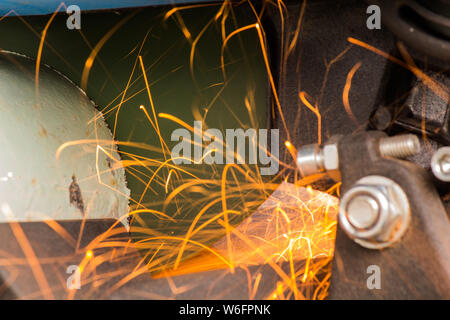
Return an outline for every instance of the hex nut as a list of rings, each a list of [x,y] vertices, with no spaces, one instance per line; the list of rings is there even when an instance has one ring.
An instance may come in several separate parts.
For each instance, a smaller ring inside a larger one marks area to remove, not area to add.
[[[379,249],[387,247],[391,245],[400,239],[406,231],[410,221],[410,208],[408,199],[406,194],[398,184],[388,178],[380,176],[368,176],[361,179],[351,188],[345,193],[340,202],[340,206],[339,221],[340,225],[349,237],[362,246],[371,249]]]
[[[328,144],[323,145],[323,161],[325,170],[329,171],[334,170],[338,170],[339,168],[339,163],[338,144],[336,143],[332,143]]]

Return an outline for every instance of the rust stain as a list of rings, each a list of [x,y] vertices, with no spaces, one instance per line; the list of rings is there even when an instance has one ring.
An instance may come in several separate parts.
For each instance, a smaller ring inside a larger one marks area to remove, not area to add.
[[[110,183],[110,185],[114,187],[117,186],[117,182],[115,178],[111,178]]]
[[[72,182],[69,187],[69,196],[70,204],[73,205],[80,210],[80,211],[84,216],[84,202],[83,202],[81,190],[76,180],[76,178],[74,174],[72,177]]]
[[[39,133],[40,136],[46,137],[48,136],[47,132],[45,128],[41,126],[41,129]]]
[[[114,164],[112,159],[108,157],[106,159],[106,163],[114,179],[116,176],[115,172],[116,168],[114,168]]]

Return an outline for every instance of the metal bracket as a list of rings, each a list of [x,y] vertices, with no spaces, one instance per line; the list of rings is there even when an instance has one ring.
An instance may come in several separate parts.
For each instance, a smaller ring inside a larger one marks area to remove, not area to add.
[[[339,226],[337,232],[329,299],[450,299],[450,226],[447,212],[433,184],[429,173],[422,168],[410,162],[381,156],[378,146],[380,139],[386,137],[385,133],[373,131],[343,137],[339,142],[339,160],[342,179],[341,194],[345,194],[353,184],[363,177],[374,175],[387,177],[400,185],[408,196],[412,214],[410,226],[401,240],[391,247],[381,250],[368,250],[357,244],[347,237]],[[367,283],[371,266],[376,266],[380,269],[381,284],[380,289],[370,289]]]

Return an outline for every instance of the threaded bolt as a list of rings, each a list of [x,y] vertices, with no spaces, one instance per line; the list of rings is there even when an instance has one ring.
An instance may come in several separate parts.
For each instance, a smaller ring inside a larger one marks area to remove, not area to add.
[[[337,142],[324,145],[313,144],[304,146],[298,150],[297,159],[297,165],[303,177],[331,170],[338,170],[339,166],[339,157],[338,153]],[[379,150],[382,156],[385,157],[404,158],[418,154],[421,150],[421,145],[417,136],[412,134],[404,134],[391,137],[381,138],[379,142]]]
[[[421,150],[421,145],[419,140],[417,136],[412,134],[406,134],[404,135],[399,135],[380,139],[379,146],[379,150],[382,156],[387,157],[392,157],[401,159],[418,154]]]

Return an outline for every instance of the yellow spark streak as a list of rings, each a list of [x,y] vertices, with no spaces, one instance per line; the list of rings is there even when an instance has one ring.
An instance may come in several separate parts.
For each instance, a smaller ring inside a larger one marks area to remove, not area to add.
[[[224,79],[225,80],[226,80],[226,76],[224,58],[224,51],[227,44],[230,39],[237,34],[250,29],[257,28],[257,23],[249,25],[237,29],[232,32],[224,39],[221,50],[221,66]]]
[[[172,115],[164,113],[160,113],[157,115],[161,118],[163,118],[168,119],[174,122],[179,124],[187,129],[192,132],[194,132],[194,128],[193,127],[189,125],[185,122],[178,118]]]
[[[266,67],[266,70],[269,77],[269,79],[271,86],[272,92],[275,99],[276,105],[278,109],[283,125],[285,132],[287,135],[288,140],[292,140],[290,138],[290,134],[288,129],[286,123],[279,99],[278,94],[276,90],[276,86],[273,78],[270,66],[269,61],[265,47],[265,43],[263,34],[262,33],[261,28],[259,24],[256,24],[256,30],[257,30],[264,59]]]
[[[101,49],[104,45],[115,32],[137,13],[137,10],[127,16],[118,23],[104,35],[100,41],[96,44],[94,48],[91,52],[85,63],[81,79],[81,88],[85,91],[87,90],[87,86],[89,75],[91,69],[95,59]]]
[[[149,115],[146,109],[142,104],[140,107],[140,108],[145,114],[147,118],[155,130],[157,130],[155,125]]]
[[[359,126],[358,120],[356,118],[351,109],[349,101],[349,94],[353,77],[357,70],[361,67],[362,63],[363,62],[358,62],[358,63],[354,65],[348,74],[347,77],[343,92],[343,101],[345,109],[347,113],[356,126]]]
[[[295,271],[294,262],[292,251],[292,246],[289,246],[289,251],[288,249],[289,255],[289,263],[291,275],[291,279],[293,286],[293,290],[295,299],[297,300],[298,298],[299,292],[296,279],[296,275]]]
[[[216,180],[208,180],[205,179],[201,180],[196,180],[185,183],[176,188],[175,190],[171,192],[164,202],[164,210],[165,210],[167,206],[176,196],[177,195],[184,190],[190,187],[200,184],[210,184],[217,185],[220,183]]]
[[[291,53],[295,47],[297,43],[299,36],[303,19],[305,10],[306,8],[306,0],[304,0],[302,4],[300,15],[300,17],[298,21],[295,33],[293,37],[293,39],[290,44],[287,52],[286,57],[288,57]]]
[[[175,7],[170,10],[166,13],[164,17],[164,21],[166,20],[176,12],[183,10],[191,9],[199,7],[201,7],[216,6],[220,4],[213,3],[211,4],[203,4],[189,5],[181,7]]]
[[[347,40],[351,43],[360,46],[381,56],[411,71],[420,79],[438,96],[445,101],[447,101],[449,94],[449,89],[443,86],[443,85],[432,79],[419,69],[412,64],[408,64],[399,59],[380,50],[368,44],[354,38],[350,37]],[[403,45],[399,45],[400,51]]]
[[[186,246],[189,239],[192,236],[200,230],[202,226],[206,226],[204,224],[200,227],[194,231],[193,230],[199,219],[202,217],[203,213],[207,211],[210,207],[216,203],[217,202],[211,202],[211,203],[203,208],[196,216],[191,224],[185,237],[182,245],[177,256],[173,269],[175,270],[177,269],[180,262]],[[221,216],[229,213],[240,214],[240,212],[233,210],[228,210],[226,213],[224,210],[221,214],[217,215],[208,221],[209,223],[217,219]]]
[[[194,128],[182,120],[172,115],[164,113],[160,113],[159,112],[158,117],[170,120],[180,125],[188,130],[192,132],[194,132]],[[203,132],[201,133],[212,140],[214,137],[214,136],[206,132]],[[210,151],[215,151],[215,149],[214,149]],[[215,140],[218,142],[219,142],[219,140]]]
[[[226,8],[228,8],[229,0],[225,0],[223,4],[220,9],[215,16],[214,20],[217,21],[223,13]]]
[[[170,163],[168,162],[173,162],[173,160],[180,159],[188,159],[183,157],[178,157],[176,158],[172,158],[168,159],[159,166],[158,168],[153,174],[146,185],[146,187],[142,193],[140,199],[138,203],[138,207],[141,206],[142,201],[151,183],[161,169],[165,167]],[[213,149],[211,150],[210,150],[206,153],[203,156],[198,162],[192,161],[196,164],[200,164],[206,156],[216,150],[217,149]]]
[[[60,145],[57,150],[55,154],[56,161],[58,162],[62,152],[67,148],[73,146],[87,144],[91,144],[96,146],[100,144],[110,145],[111,141],[106,139],[102,140],[96,139],[82,139],[76,140],[66,142]],[[142,143],[131,142],[123,141],[118,141],[114,144],[140,148],[144,150],[159,152],[160,148],[155,147]]]
[[[257,292],[257,290],[259,286],[262,276],[262,274],[260,273],[258,273],[256,278],[254,284],[252,291],[251,290],[250,300],[253,300]]]
[[[239,166],[231,163],[226,165],[222,173],[221,188],[222,209],[224,213],[224,220],[226,235],[229,259],[232,261],[232,251],[230,231],[231,229],[229,225],[228,212],[227,208],[226,185],[227,180],[226,178],[228,170],[232,167],[234,167],[240,170]],[[232,264],[231,267],[231,272],[234,273],[234,265]]]
[[[124,91],[122,95],[121,100],[117,108],[117,111],[115,115],[115,119],[113,133],[113,137],[117,136],[116,135],[116,131],[118,122],[118,117],[127,92],[129,87],[136,68],[138,59],[136,59],[133,66],[131,73]],[[148,31],[144,37],[144,38],[139,49],[138,57],[140,57],[140,54],[148,36],[150,31]]]
[[[301,280],[304,284],[308,276],[310,261],[311,261],[311,257],[308,257],[306,263],[305,267],[304,274]]]
[[[143,57],[139,56],[139,59],[147,90],[148,95],[150,102],[155,123],[156,129],[156,131],[160,140],[162,150],[164,155],[164,159],[166,159],[165,147],[167,147],[165,144],[160,132],[160,130],[158,122],[156,115],[155,109],[151,93],[147,77],[142,58]]]
[[[317,131],[318,137],[318,144],[321,144],[322,142],[322,137],[321,130],[322,132],[321,126],[322,128],[322,122],[321,115],[317,106],[315,107],[312,106],[310,102],[306,99],[306,93],[303,91],[299,93],[299,97],[305,106],[309,108],[316,116],[318,121],[318,133]]]
[[[234,234],[237,236],[243,241],[250,247],[254,249],[257,254],[264,258],[267,262],[272,268],[284,281],[291,289],[294,293],[295,288],[294,290],[295,285],[292,281],[290,277],[282,270],[280,266],[279,266],[270,259],[258,248],[253,245],[247,237],[246,237],[236,229],[234,229]],[[220,221],[218,222],[220,223],[225,227],[224,222]],[[299,292],[299,296],[300,296],[304,299],[303,295]]]
[[[107,184],[103,183],[103,180],[102,182],[100,173],[101,171],[99,168],[99,150],[100,150],[106,154],[109,158],[113,159],[115,158],[102,147],[99,145],[97,145],[96,154],[96,167],[97,179],[99,183],[100,184],[127,198],[130,198],[126,194],[122,192],[117,189],[112,187]]]
[[[214,250],[207,246],[199,242],[189,239],[187,241],[204,249],[211,253],[217,257],[223,262],[231,268],[232,266],[229,261],[222,256]],[[147,238],[139,244],[135,244],[137,248],[148,248],[145,246],[145,242],[149,242],[153,240],[175,240],[184,241],[184,238],[172,236],[161,236],[159,237],[155,237]],[[146,230],[145,229],[147,228],[141,228],[133,227],[133,231],[138,231],[138,229],[142,229],[141,232]],[[104,245],[100,244],[99,247],[103,246]],[[122,245],[121,244],[120,241],[118,244]]]
[[[150,213],[154,214],[158,216],[161,216],[167,219],[173,221],[171,222],[176,222],[176,220],[162,212],[156,210],[150,209],[136,209],[138,210],[134,210],[129,213],[130,216],[133,215],[140,213]]]
[[[64,6],[65,8],[65,4],[62,2],[58,7],[49,20],[44,28],[39,45],[37,57],[36,61],[35,76],[35,87],[36,105],[38,105],[39,91],[39,73],[42,54],[43,47],[48,29],[53,20],[61,7]]]
[[[51,289],[46,278],[38,258],[35,253],[22,228],[18,222],[14,221],[10,221],[9,223],[13,233],[17,240],[23,252],[35,278],[45,299],[54,299],[54,297]],[[11,209],[8,204],[3,204],[1,208],[5,216],[13,216]]]
[[[165,187],[165,192],[168,193],[168,186],[171,176],[174,171],[174,169],[171,169],[169,172],[166,182]]]
[[[282,110],[275,84],[272,74],[267,54],[265,46],[264,36],[259,23],[255,23],[238,29],[233,31],[226,37],[222,46],[221,60],[222,62],[222,70],[225,79],[224,60],[224,49],[226,45],[230,38],[239,33],[246,30],[253,28],[257,30],[258,37],[260,42],[260,45],[266,67],[266,71],[268,75],[271,88],[283,125],[285,131],[289,140],[290,140],[290,136]]]
[[[190,56],[190,70],[193,77],[194,75],[194,68],[193,70],[195,52],[196,46],[198,42],[204,33],[209,27],[212,24],[213,20],[211,20],[206,24],[197,36],[193,42],[191,47]]]
[[[45,223],[57,233],[66,241],[72,246],[75,248],[77,243],[77,242],[67,230],[62,227],[57,221],[50,219],[44,219],[43,222]]]
[[[297,152],[295,148],[290,141],[285,141],[285,145],[293,159],[295,160],[297,157]]]

